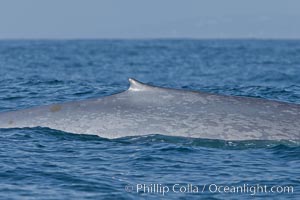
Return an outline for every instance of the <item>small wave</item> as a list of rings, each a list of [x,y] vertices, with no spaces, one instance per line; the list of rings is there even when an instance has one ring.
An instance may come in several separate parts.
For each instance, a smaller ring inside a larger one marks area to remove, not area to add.
[[[300,141],[292,140],[282,140],[278,141],[268,140],[245,140],[241,141],[233,140],[232,141],[226,140],[195,138],[173,136],[169,136],[157,134],[153,134],[136,136],[129,136],[120,138],[112,139],[103,138],[96,135],[82,134],[77,134],[41,127],[36,127],[34,128],[23,128],[1,129],[0,130],[2,137],[4,133],[4,135],[13,137],[24,138],[24,139],[34,137],[50,137],[57,140],[68,140],[91,141],[101,141],[112,142],[127,145],[135,144],[144,145],[167,144],[171,144],[181,146],[183,151],[189,149],[183,149],[186,147],[195,147],[216,148],[233,150],[252,149],[265,148],[272,149],[275,151],[288,150],[292,148],[300,148]]]
[[[239,141],[235,140],[231,141],[223,140],[211,139],[195,138],[183,137],[169,136],[154,134],[155,135],[134,136],[119,138],[113,140],[123,143],[143,143],[147,144],[154,143],[166,143],[182,145],[187,146],[197,146],[211,148],[233,149],[237,149],[237,150],[241,149],[258,148],[274,148],[279,146],[279,148],[283,148],[300,147],[300,141],[288,140],[273,141],[271,140],[249,140]]]

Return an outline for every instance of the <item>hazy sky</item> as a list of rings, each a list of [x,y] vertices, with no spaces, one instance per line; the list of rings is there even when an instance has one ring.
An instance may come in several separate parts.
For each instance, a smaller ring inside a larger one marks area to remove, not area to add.
[[[0,0],[0,38],[300,38],[300,0]]]

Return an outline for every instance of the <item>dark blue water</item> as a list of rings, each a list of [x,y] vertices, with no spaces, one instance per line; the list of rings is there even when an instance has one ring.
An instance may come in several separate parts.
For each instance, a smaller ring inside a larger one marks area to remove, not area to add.
[[[256,141],[245,141],[241,142],[184,138],[155,135],[122,138],[111,140],[90,135],[78,135],[45,128],[0,130],[0,199],[132,199],[136,198],[213,199],[251,199],[255,197],[274,199],[300,199],[300,142]],[[223,94],[256,97],[300,104],[300,41],[244,40],[111,40],[53,41],[0,41],[0,112],[47,104],[105,96],[127,89],[129,76],[146,83],[175,88],[199,90]],[[224,187],[232,188],[245,185],[249,189],[238,192],[225,192]],[[159,188],[169,189],[169,192],[152,191],[155,185]],[[254,192],[258,185],[267,187],[266,191]],[[137,188],[145,184],[145,191]],[[269,192],[274,185],[275,192]],[[288,193],[286,186],[292,187]]]

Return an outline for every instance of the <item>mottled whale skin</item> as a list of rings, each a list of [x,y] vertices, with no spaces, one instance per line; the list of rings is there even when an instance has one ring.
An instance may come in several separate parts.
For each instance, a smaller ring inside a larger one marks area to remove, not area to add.
[[[260,99],[254,98],[231,96],[226,96],[207,93],[163,88],[147,85],[133,79],[129,79],[130,85],[129,89],[124,92],[105,97],[58,104],[35,107],[18,111],[4,112],[0,114],[0,128],[45,127],[73,133],[84,134],[95,134],[105,138],[116,138],[120,137],[153,134],[158,134],[199,138],[231,140],[300,140],[300,105]]]

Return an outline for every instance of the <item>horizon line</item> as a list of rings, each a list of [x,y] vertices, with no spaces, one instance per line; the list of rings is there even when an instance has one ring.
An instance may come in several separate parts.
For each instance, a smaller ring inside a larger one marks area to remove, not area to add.
[[[219,37],[169,37],[144,37],[146,38],[138,37],[88,37],[63,37],[57,38],[53,37],[35,37],[37,38],[31,37],[17,38],[11,37],[13,38],[0,38],[0,41],[4,41],[13,40],[17,41],[18,40],[30,40],[34,41],[41,40],[47,40],[51,41],[58,40],[300,40],[300,37],[295,37],[290,38],[284,37]]]

